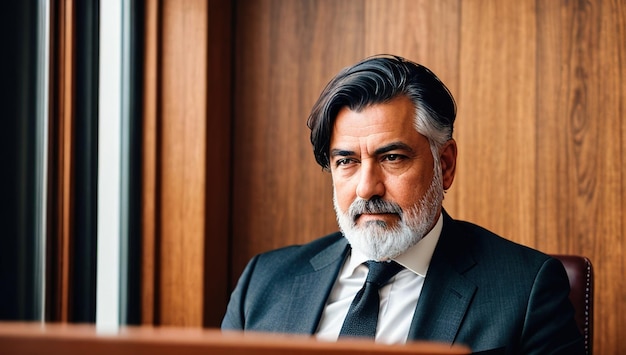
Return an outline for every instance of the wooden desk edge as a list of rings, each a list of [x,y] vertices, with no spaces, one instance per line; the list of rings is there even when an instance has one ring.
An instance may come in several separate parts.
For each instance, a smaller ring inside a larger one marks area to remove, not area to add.
[[[337,355],[351,355],[386,354],[390,355],[413,354],[419,355],[424,354],[469,354],[470,350],[466,347],[428,342],[412,342],[402,345],[386,345],[358,339],[333,342],[319,341],[310,336],[264,333],[223,332],[217,329],[162,327],[124,327],[114,330],[97,329],[93,324],[60,324],[46,323],[0,322],[0,348],[4,352],[17,355],[36,354],[42,353],[51,354],[87,354],[91,355],[110,354],[118,355],[133,354],[178,354],[182,355],[201,354],[231,354],[280,355],[287,354],[310,355],[316,354]]]

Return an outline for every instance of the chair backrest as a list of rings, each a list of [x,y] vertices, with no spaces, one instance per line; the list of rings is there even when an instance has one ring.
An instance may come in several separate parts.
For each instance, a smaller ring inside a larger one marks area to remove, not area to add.
[[[593,330],[593,297],[594,289],[593,268],[589,259],[583,256],[573,255],[551,255],[561,261],[564,266],[568,276],[570,285],[570,293],[569,297],[575,309],[575,320],[584,338],[586,353],[592,354]]]

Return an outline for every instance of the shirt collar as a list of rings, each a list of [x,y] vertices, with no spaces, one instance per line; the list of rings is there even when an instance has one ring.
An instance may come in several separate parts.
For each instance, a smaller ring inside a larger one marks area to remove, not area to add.
[[[443,227],[443,219],[441,213],[434,227],[415,245],[410,248],[404,253],[393,259],[400,264],[414,273],[421,276],[425,277],[437,243]],[[366,256],[357,250],[353,249],[352,248],[347,267],[354,272],[358,266],[369,260]]]

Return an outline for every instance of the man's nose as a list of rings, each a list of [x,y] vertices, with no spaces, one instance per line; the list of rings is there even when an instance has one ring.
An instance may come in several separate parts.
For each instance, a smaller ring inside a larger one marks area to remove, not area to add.
[[[356,192],[357,196],[365,200],[369,200],[375,197],[383,197],[385,193],[385,187],[382,172],[379,166],[370,162],[362,162],[360,172],[359,181]]]

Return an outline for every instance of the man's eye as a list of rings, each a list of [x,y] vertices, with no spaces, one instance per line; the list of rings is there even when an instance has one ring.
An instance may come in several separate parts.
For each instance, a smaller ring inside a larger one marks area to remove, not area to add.
[[[403,156],[398,154],[390,154],[385,156],[385,160],[390,161],[397,161],[402,160]]]
[[[354,159],[348,158],[341,158],[343,159],[338,159],[336,162],[336,166],[342,166],[350,164],[354,162]]]

